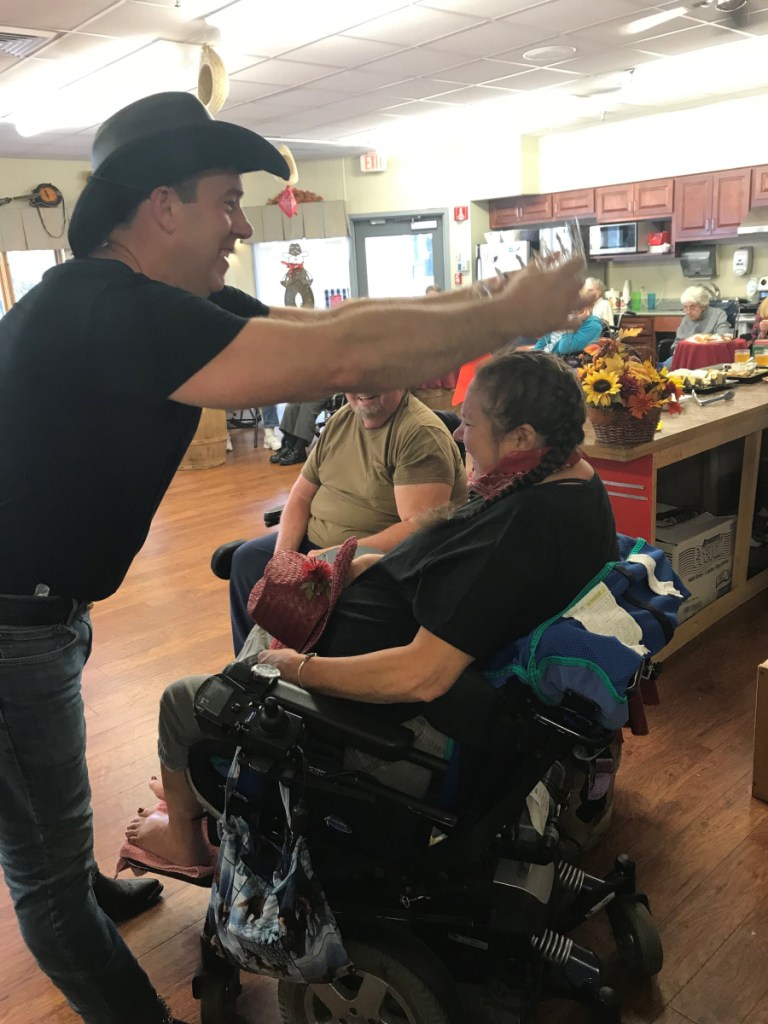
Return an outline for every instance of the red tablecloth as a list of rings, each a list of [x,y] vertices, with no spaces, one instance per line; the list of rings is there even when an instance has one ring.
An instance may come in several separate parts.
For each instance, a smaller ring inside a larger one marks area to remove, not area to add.
[[[680,340],[675,349],[671,365],[672,370],[680,368],[696,369],[728,362],[733,362],[736,348],[743,347],[743,342],[739,339],[732,339],[715,342],[696,342],[688,340]]]

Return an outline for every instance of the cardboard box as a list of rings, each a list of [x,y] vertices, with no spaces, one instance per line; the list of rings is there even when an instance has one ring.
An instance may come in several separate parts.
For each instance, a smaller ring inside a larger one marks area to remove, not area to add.
[[[682,604],[678,613],[679,624],[731,590],[734,540],[736,523],[736,516],[718,517],[704,511],[693,518],[674,526],[664,528],[658,527],[656,531],[656,543],[669,557],[673,568],[691,593],[691,597]],[[657,505],[657,511],[667,511],[667,506]]]

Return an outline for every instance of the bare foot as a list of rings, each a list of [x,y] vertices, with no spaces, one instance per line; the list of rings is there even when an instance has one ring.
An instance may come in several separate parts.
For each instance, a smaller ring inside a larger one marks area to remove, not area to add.
[[[165,801],[165,794],[162,781],[156,776],[151,776],[148,784],[150,789],[155,795],[159,801]]]
[[[167,805],[165,801],[165,795],[163,783],[158,777],[153,775],[150,778],[148,785],[152,793],[157,797],[158,801],[156,805],[148,807],[138,807],[137,812],[141,817],[146,817],[156,811],[160,811],[167,812]]]
[[[125,833],[126,837],[133,845],[161,857],[170,863],[182,866],[208,865],[211,855],[203,836],[200,818],[182,820],[171,827],[166,811],[153,810],[130,821]]]

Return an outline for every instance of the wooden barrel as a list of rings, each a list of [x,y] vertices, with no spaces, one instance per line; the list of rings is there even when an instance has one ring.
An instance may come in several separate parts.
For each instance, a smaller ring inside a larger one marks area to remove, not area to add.
[[[179,467],[182,470],[192,470],[216,467],[226,462],[227,429],[225,410],[204,408],[202,412],[198,427],[187,451]]]

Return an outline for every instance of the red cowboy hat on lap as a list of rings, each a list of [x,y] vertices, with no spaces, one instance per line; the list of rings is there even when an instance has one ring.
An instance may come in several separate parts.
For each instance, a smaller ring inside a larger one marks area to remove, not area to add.
[[[294,551],[278,551],[269,562],[263,576],[251,591],[247,607],[251,619],[273,636],[278,643],[271,645],[289,647],[305,653],[310,651],[322,634],[332,611],[343,588],[349,566],[355,554],[358,543],[357,538],[351,537],[342,544],[333,563]]]

